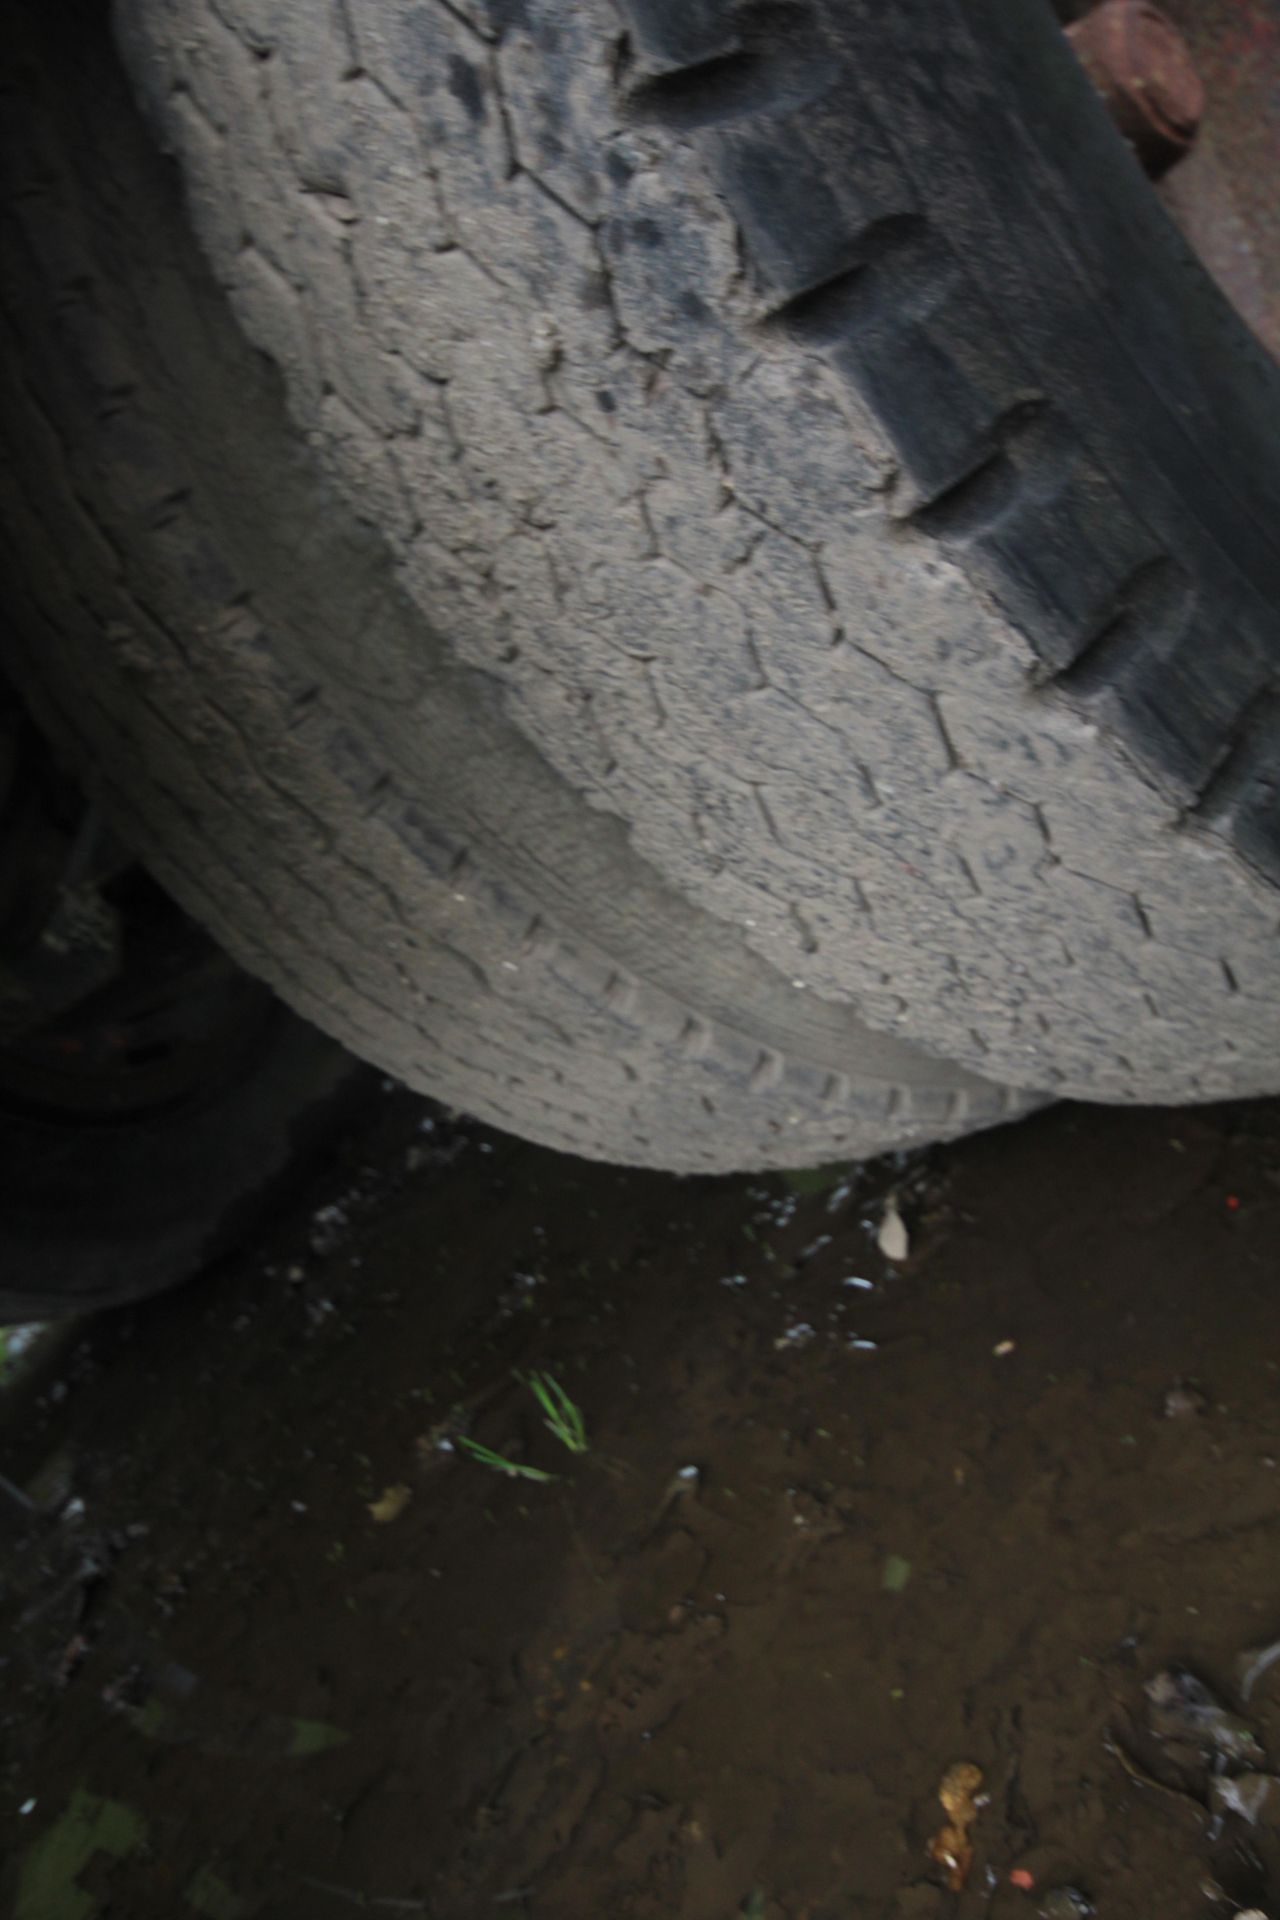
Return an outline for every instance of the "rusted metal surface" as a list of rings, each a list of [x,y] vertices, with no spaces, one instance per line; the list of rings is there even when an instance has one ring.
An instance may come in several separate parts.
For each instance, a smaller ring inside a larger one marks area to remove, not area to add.
[[[1160,196],[1215,278],[1273,356],[1280,359],[1280,0],[1168,0],[1169,12],[1184,35],[1206,90],[1205,114],[1194,154],[1161,184]]]
[[[1204,114],[1205,92],[1185,39],[1168,16],[1145,0],[1106,0],[1067,29],[1069,40],[1115,121],[1149,174],[1158,178],[1190,150]]]
[[[1106,0],[1067,28],[1068,38],[1115,121],[1158,186],[1160,197],[1215,279],[1270,353],[1280,359],[1280,0],[1166,0],[1162,10],[1138,0]]]

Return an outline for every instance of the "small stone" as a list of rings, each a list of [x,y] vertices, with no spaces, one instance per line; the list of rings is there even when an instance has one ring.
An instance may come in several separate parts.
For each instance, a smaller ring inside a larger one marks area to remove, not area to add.
[[[876,1237],[878,1246],[885,1258],[895,1263],[899,1263],[907,1259],[910,1249],[909,1235],[898,1206],[896,1197],[891,1195],[886,1201]]]
[[[1204,1683],[1185,1669],[1167,1669],[1158,1674],[1143,1687],[1148,1701],[1148,1727],[1158,1739],[1194,1744],[1204,1755],[1217,1754],[1235,1765],[1260,1770],[1265,1764],[1265,1754],[1252,1728],[1239,1716],[1227,1710]]]
[[[1164,1400],[1164,1415],[1168,1418],[1186,1418],[1205,1414],[1209,1408],[1206,1396],[1196,1388],[1185,1383],[1179,1383],[1169,1389]]]
[[[805,1347],[815,1338],[815,1328],[809,1322],[796,1322],[785,1330],[773,1343],[775,1351],[780,1351]]]
[[[1246,1772],[1231,1776],[1218,1776],[1211,1781],[1209,1789],[1210,1806],[1217,1813],[1230,1812],[1242,1818],[1251,1826],[1265,1825],[1275,1827],[1280,1821],[1280,1780],[1264,1773]]]
[[[1094,1912],[1093,1905],[1083,1893],[1071,1886],[1061,1886],[1049,1890],[1041,1897],[1038,1910],[1041,1920],[1087,1920]]]
[[[383,1524],[391,1523],[399,1517],[412,1498],[412,1490],[403,1483],[386,1487],[378,1499],[368,1504],[368,1509],[374,1521]]]

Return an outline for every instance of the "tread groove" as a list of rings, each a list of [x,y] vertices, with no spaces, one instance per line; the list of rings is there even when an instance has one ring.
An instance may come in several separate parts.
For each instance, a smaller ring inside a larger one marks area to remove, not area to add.
[[[830,84],[830,73],[811,8],[781,0],[761,0],[761,4],[743,7],[731,15],[736,46],[667,70],[636,77],[622,93],[630,116],[675,130],[697,129],[758,114],[781,113],[825,92]]]
[[[1183,568],[1166,555],[1157,556],[1136,570],[1114,594],[1085,633],[1073,658],[1050,674],[1050,683],[1087,698],[1135,669],[1149,657],[1166,654],[1189,628],[1198,601],[1193,583]]]
[[[997,418],[991,427],[988,445],[970,468],[902,517],[915,528],[937,539],[964,543],[976,540],[1020,506],[1028,491],[1028,469],[1053,461],[1054,417],[1043,395],[1034,395],[1018,401]]]
[[[1241,718],[1235,739],[1191,806],[1187,817],[1220,827],[1273,806],[1280,795],[1280,694],[1269,688],[1257,696]]]
[[[750,1085],[753,1091],[758,1092],[776,1087],[782,1081],[784,1064],[780,1055],[770,1049],[761,1049],[750,1075]]]
[[[915,303],[916,282],[928,297],[936,297],[936,266],[928,221],[913,211],[885,215],[867,227],[849,245],[847,263],[817,282],[793,293],[766,316],[765,326],[782,328],[798,340],[820,347],[831,346],[888,324],[899,328]]]

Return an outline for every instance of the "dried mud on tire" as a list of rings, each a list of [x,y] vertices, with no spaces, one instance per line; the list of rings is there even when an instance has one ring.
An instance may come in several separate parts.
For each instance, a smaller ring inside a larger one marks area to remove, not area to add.
[[[1111,1100],[1196,1099],[1271,1091],[1280,1073],[1275,800],[1280,377],[1167,221],[1071,58],[1048,5],[1012,13],[997,0],[805,0],[771,9],[718,0],[469,0],[462,7],[359,0],[344,9],[121,0],[116,15],[129,72],[160,140],[179,160],[194,229],[242,328],[281,371],[289,410],[351,517],[375,520],[404,590],[459,659],[500,688],[511,724],[684,902],[704,909],[787,982],[996,1081]]]

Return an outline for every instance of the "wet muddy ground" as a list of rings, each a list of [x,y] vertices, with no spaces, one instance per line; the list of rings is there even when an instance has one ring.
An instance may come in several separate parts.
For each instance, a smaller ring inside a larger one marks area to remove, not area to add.
[[[0,1910],[21,1920],[341,1920],[346,1913],[575,1920],[966,1920],[966,1916],[1217,1920],[1250,1905],[1280,1916],[1280,1666],[1252,1656],[1280,1632],[1280,1107],[1130,1115],[1066,1108],[918,1161],[856,1173],[687,1182],[584,1165],[446,1123],[397,1095],[312,1195],[240,1262],[172,1297],[74,1329],[5,1394],[0,1469],[34,1505],[0,1504],[0,1839],[5,1851]],[[575,1452],[545,1426],[528,1376],[549,1373],[581,1412],[587,1448]],[[906,1228],[906,1258],[886,1258],[884,1224],[890,1194]]]

